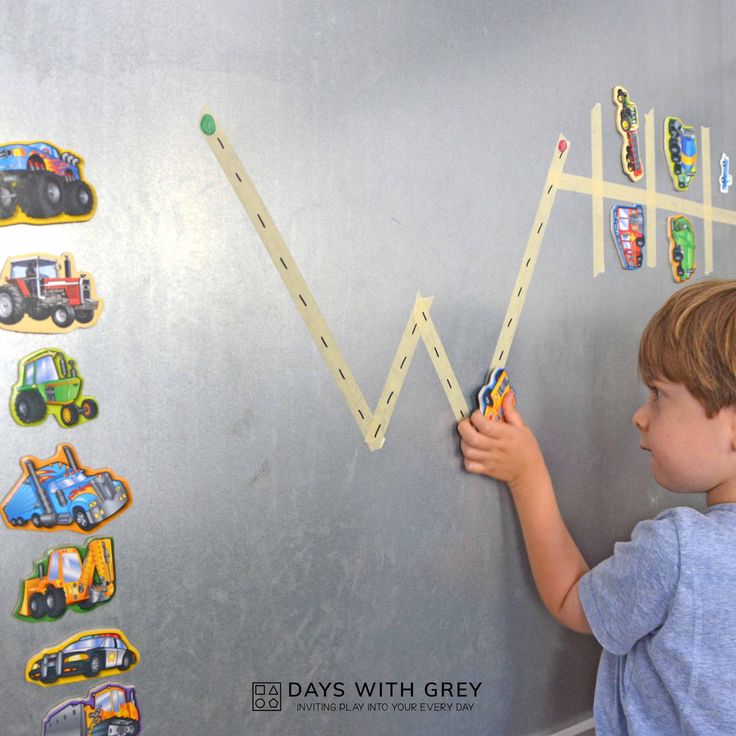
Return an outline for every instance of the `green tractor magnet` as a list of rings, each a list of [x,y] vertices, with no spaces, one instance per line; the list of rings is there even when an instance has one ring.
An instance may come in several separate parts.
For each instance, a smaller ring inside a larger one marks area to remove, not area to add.
[[[12,389],[11,398],[11,412],[17,423],[26,425],[37,424],[45,420],[47,414],[52,414],[61,425],[68,427],[77,424],[81,417],[89,421],[98,415],[98,405],[93,398],[81,395],[83,380],[77,372],[75,361],[71,359],[60,350],[45,348],[29,355],[21,361],[18,381]]]

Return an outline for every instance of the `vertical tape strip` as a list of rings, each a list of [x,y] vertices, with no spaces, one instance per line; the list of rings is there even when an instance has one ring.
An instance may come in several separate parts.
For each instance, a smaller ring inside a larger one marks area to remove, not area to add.
[[[652,268],[656,267],[657,257],[657,245],[656,241],[657,223],[656,169],[656,152],[654,112],[653,107],[645,116],[646,176],[646,227],[645,242],[647,267]]]
[[[569,142],[560,134],[555,150],[524,254],[494,353],[490,364],[489,375],[495,368],[505,366],[535,266],[548,221],[570,147]]]
[[[592,223],[593,245],[593,277],[605,272],[603,236],[604,226],[603,215],[604,211],[603,204],[603,166],[602,143],[602,123],[601,104],[597,103],[591,110],[591,168],[592,190]]]
[[[703,216],[704,220],[704,255],[705,269],[704,273],[707,275],[711,273],[713,269],[713,219],[712,196],[711,163],[710,132],[709,127],[701,127],[702,160],[703,202],[704,212]]]

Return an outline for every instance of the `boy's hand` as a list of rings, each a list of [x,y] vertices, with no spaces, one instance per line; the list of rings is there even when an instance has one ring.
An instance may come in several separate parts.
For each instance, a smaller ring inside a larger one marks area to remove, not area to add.
[[[523,488],[527,482],[536,479],[540,472],[545,473],[546,469],[543,457],[535,436],[525,423],[515,407],[515,397],[510,394],[505,397],[503,405],[505,421],[489,421],[477,409],[469,418],[459,423],[458,430],[461,436],[461,450],[464,456],[465,469],[469,472],[486,475],[506,482],[513,492],[516,488]]]

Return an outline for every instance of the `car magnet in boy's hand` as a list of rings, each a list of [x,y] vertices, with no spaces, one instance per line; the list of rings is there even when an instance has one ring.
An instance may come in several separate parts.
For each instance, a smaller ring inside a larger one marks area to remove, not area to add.
[[[479,406],[480,410],[485,417],[490,420],[502,421],[504,419],[503,402],[506,395],[513,392],[508,375],[504,368],[499,367],[492,371],[488,383],[481,388],[478,395]]]

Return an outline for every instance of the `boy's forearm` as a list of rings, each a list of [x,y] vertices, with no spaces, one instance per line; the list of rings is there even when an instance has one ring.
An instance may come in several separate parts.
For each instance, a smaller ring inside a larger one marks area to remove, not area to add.
[[[567,528],[560,514],[550,477],[546,465],[542,465],[509,486],[521,524],[528,556],[536,586],[544,604],[550,612],[561,623],[580,632],[590,632],[575,589],[575,601],[568,597],[579,579],[590,569]]]

